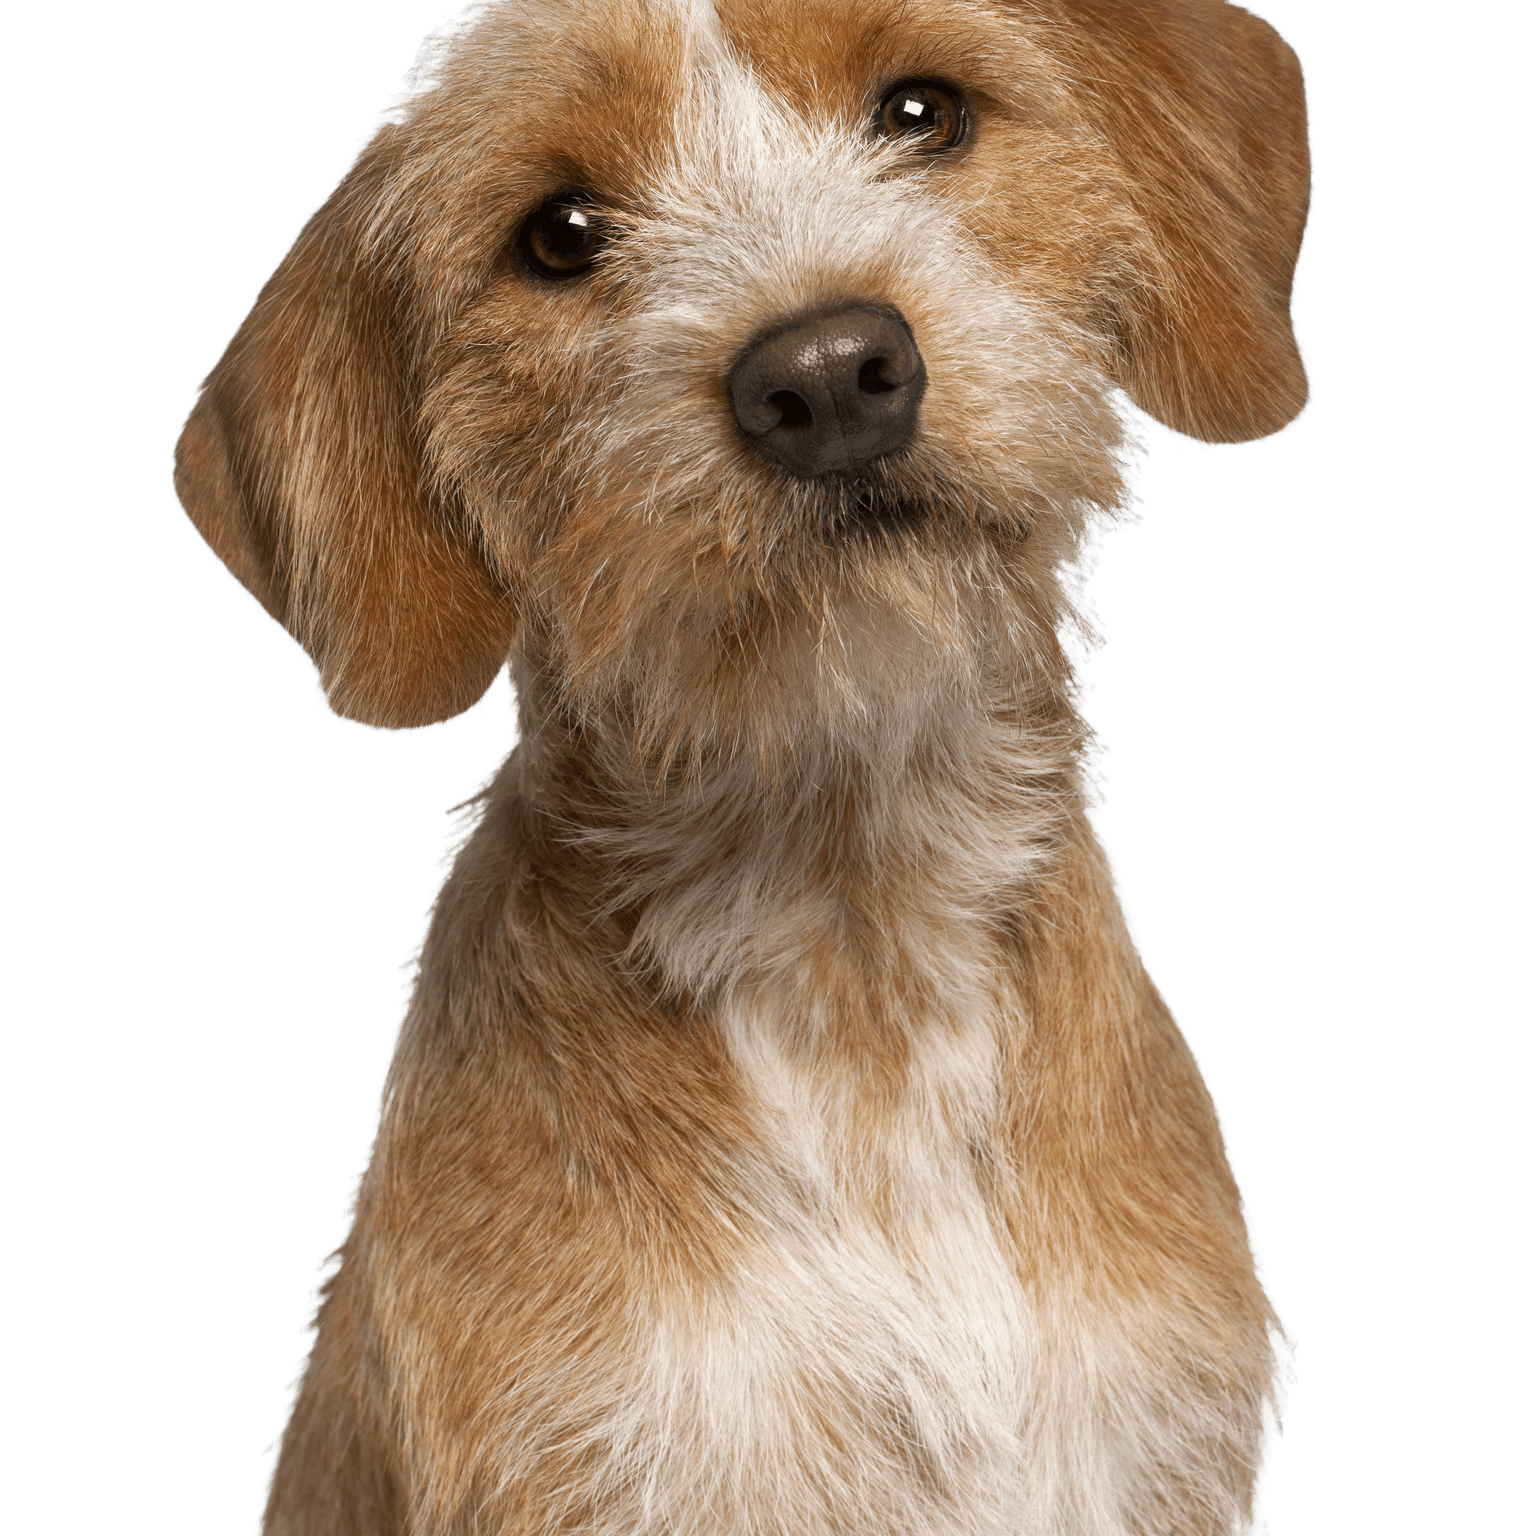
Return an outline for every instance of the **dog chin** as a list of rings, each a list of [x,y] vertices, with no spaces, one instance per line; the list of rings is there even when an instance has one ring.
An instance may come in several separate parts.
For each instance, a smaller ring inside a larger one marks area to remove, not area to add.
[[[972,486],[964,493],[924,459],[909,454],[877,463],[862,474],[839,475],[800,484],[783,498],[781,518],[811,536],[808,541],[833,550],[855,548],[862,544],[905,548],[916,559],[925,541],[932,544],[932,554],[947,561],[966,550],[986,546],[1013,548],[1030,536],[1033,509],[1003,486],[993,487],[991,496]]]
[[[922,498],[867,481],[849,480],[830,489],[823,498],[824,504],[817,528],[818,534],[830,545],[864,540],[892,541],[935,521],[941,514],[938,508]]]

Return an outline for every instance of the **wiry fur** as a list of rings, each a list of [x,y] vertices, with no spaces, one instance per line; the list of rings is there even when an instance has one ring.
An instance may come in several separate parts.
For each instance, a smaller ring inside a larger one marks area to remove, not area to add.
[[[1263,24],[1216,0],[947,3],[570,3],[494,5],[427,64],[422,89],[305,232],[214,375],[180,445],[178,488],[214,548],[312,652],[337,709],[385,724],[419,723],[465,707],[511,654],[522,733],[436,908],[370,1168],[272,1489],[269,1535],[849,1536],[1219,1536],[1246,1521],[1271,1373],[1270,1326],[1210,1103],[1186,1049],[1132,950],[1083,807],[1080,724],[1060,634],[1073,621],[1061,582],[1092,520],[1121,499],[1116,385],[1180,428],[1218,439],[1273,430],[1303,397],[1284,306],[1305,204],[1305,153],[1295,61]],[[929,385],[911,445],[855,481],[792,480],[739,440],[723,381],[743,348],[777,324],[858,302],[900,311],[924,357]],[[509,254],[508,235],[545,197],[574,186],[595,195],[614,241],[580,282],[540,283]],[[916,157],[872,138],[871,106],[894,80],[943,79],[967,93],[975,132],[952,156]]]

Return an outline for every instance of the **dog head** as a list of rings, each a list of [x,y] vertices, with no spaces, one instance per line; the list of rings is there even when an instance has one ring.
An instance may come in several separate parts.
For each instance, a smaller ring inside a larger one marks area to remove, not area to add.
[[[1028,671],[1063,615],[1057,578],[1092,510],[1118,501],[1116,387],[1173,428],[1216,442],[1259,436],[1288,422],[1306,396],[1287,309],[1308,190],[1302,91],[1294,56],[1266,25],[1222,0],[911,0],[566,0],[491,6],[440,62],[436,82],[376,137],[273,277],[208,383],[178,447],[177,490],[197,526],[235,573],[311,652],[336,710],[381,725],[423,724],[468,708],[513,653],[582,710],[620,710],[659,739],[762,740],[869,690],[977,683],[989,666]]]

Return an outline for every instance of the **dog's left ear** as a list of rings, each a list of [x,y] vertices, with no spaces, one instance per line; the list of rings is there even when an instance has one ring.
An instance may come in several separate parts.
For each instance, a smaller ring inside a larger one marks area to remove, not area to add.
[[[266,287],[207,384],[177,446],[176,490],[195,525],[238,578],[311,654],[333,709],[376,726],[416,726],[447,718],[469,707],[482,695],[508,657],[516,624],[509,595],[496,580],[466,519],[434,490],[425,471],[412,399],[408,306],[396,289],[369,222],[388,180],[390,131],[386,129],[306,229]]]
[[[1068,36],[1083,55],[1073,61],[1081,103],[1123,167],[1129,195],[1150,239],[1119,302],[1120,382],[1138,405],[1171,427],[1205,441],[1241,441],[1276,431],[1301,411],[1308,391],[1289,316],[1291,282],[1307,213],[1310,177],[1301,71],[1293,52],[1267,24],[1224,0],[1067,0]]]

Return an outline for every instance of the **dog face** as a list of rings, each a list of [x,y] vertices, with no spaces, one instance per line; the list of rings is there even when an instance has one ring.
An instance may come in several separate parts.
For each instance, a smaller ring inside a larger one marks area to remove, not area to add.
[[[1218,441],[1258,435],[1284,424],[1305,398],[1286,307],[1307,192],[1299,74],[1286,46],[1246,12],[1209,0],[1129,7],[1093,0],[1032,4],[834,0],[571,3],[492,6],[441,62],[437,82],[376,138],[276,274],[209,383],[179,447],[178,487],[192,517],[228,564],[310,650],[339,712],[383,724],[419,724],[467,708],[513,651],[584,713],[619,717],[648,749],[792,746],[811,723],[866,713],[872,697],[963,692],[1046,666],[1063,606],[1056,579],[1092,512],[1118,501],[1116,386],[1177,429]]]

